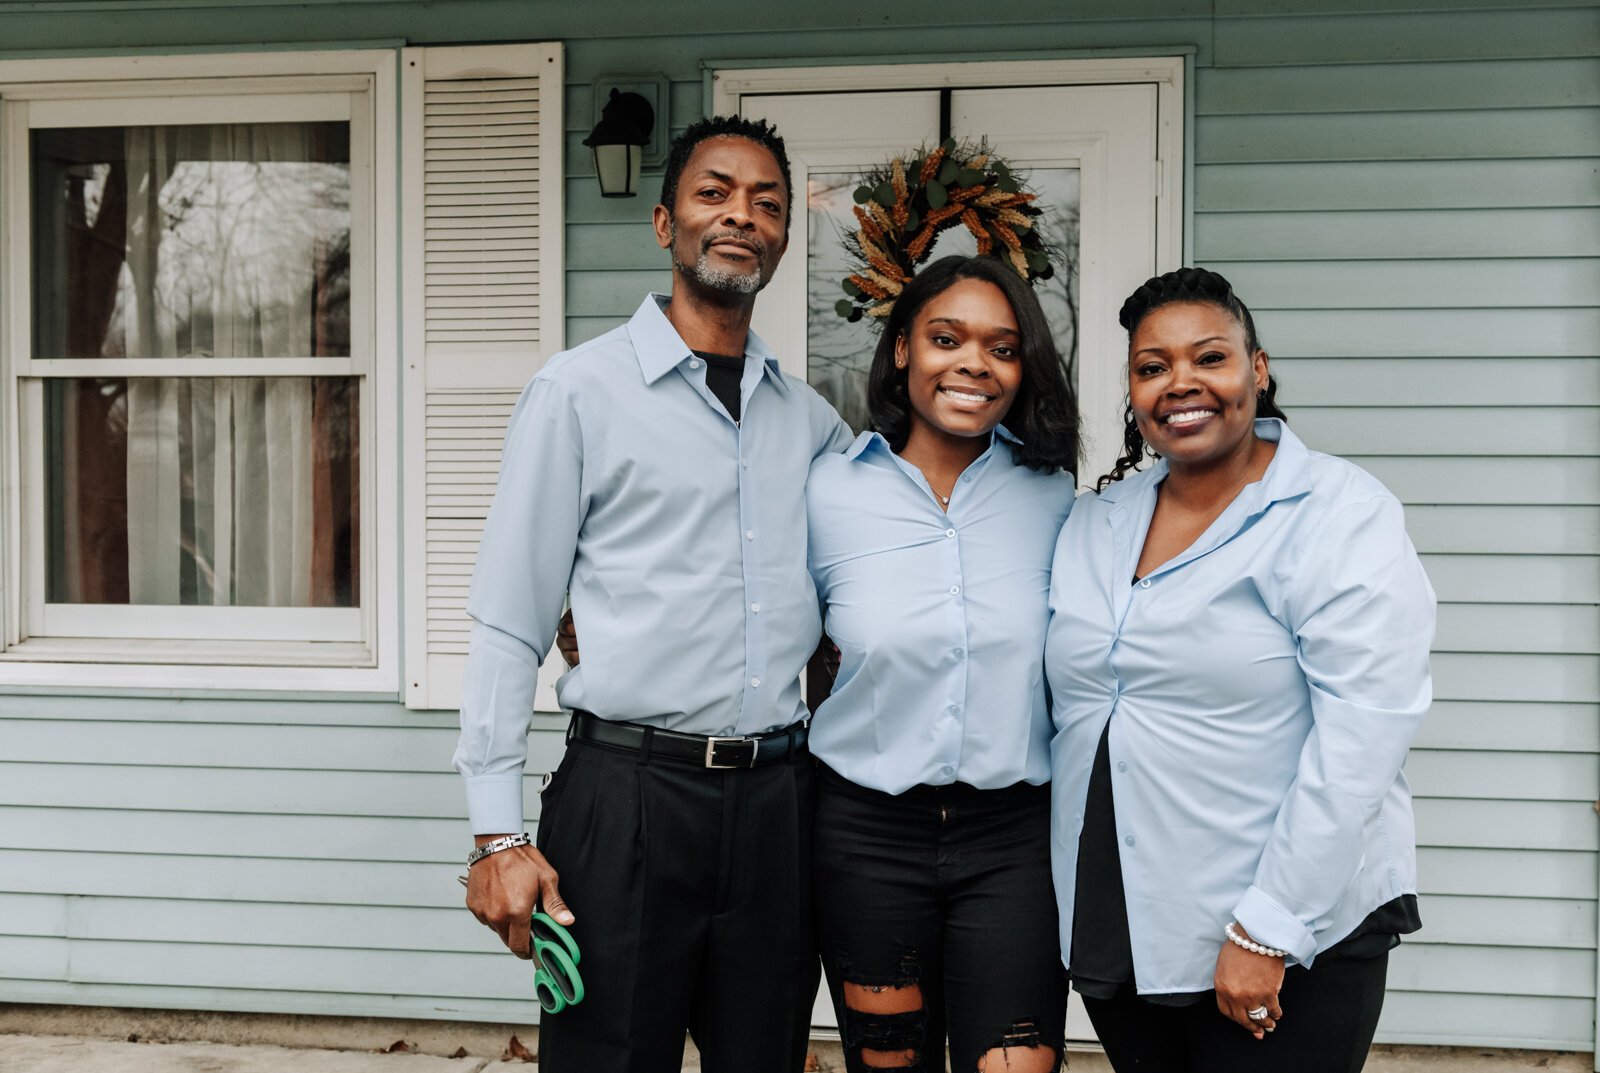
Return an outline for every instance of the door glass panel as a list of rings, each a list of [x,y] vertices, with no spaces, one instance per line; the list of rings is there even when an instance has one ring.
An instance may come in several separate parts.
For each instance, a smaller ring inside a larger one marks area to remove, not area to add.
[[[855,227],[853,192],[860,180],[856,171],[811,172],[808,180],[807,347],[807,379],[858,433],[867,426],[866,378],[878,337],[875,327],[864,320],[852,323],[837,315],[834,306],[844,294],[840,285],[853,263],[842,242]],[[1077,168],[1043,168],[1026,173],[1027,187],[1040,195],[1047,241],[1054,247],[1054,276],[1035,285],[1059,352],[1075,381],[1080,295],[1079,283],[1080,173]],[[968,230],[959,226],[943,231],[934,245],[928,262],[952,254],[970,255],[976,252],[976,242]]]

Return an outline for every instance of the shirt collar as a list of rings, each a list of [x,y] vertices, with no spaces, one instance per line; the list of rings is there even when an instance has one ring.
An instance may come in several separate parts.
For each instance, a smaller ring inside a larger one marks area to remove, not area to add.
[[[650,292],[628,323],[628,334],[633,343],[637,359],[647,384],[653,384],[667,373],[692,357],[692,351],[679,335],[664,313],[669,296]],[[768,345],[753,331],[748,331],[744,354],[759,359],[768,380],[781,391],[787,391],[788,387],[781,373],[777,357]]]
[[[1278,448],[1263,477],[1242,491],[1241,497],[1249,506],[1246,516],[1258,513],[1275,502],[1293,498],[1311,490],[1309,450],[1280,418],[1258,418],[1255,422],[1255,434],[1262,439],[1277,442]],[[1110,484],[1100,495],[1103,501],[1114,504],[1129,499],[1154,486],[1166,477],[1169,469],[1167,459],[1161,458],[1151,469]]]
[[[884,452],[892,455],[893,451],[885,438],[878,432],[869,430],[860,433],[844,453],[847,458],[854,460],[858,458],[869,449],[880,449]],[[996,439],[1002,439],[1014,445],[1021,445],[1022,441],[1002,424],[995,427],[991,435],[988,449],[992,449]]]

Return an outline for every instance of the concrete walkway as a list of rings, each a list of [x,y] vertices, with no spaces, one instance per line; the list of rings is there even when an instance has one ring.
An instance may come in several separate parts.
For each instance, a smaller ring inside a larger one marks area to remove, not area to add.
[[[391,1053],[191,1042],[136,1042],[75,1036],[0,1034],[0,1073],[296,1073],[481,1073],[489,1069],[538,1071],[537,1063],[514,1059],[473,1056],[454,1058],[401,1051]],[[1592,1055],[1571,1053],[1406,1047],[1378,1049],[1366,1066],[1365,1073],[1593,1073]],[[1111,1073],[1101,1054],[1071,1051],[1068,1064],[1072,1073]],[[836,1046],[818,1045],[818,1073],[836,1073],[843,1069]],[[685,1071],[699,1069],[691,1052]]]

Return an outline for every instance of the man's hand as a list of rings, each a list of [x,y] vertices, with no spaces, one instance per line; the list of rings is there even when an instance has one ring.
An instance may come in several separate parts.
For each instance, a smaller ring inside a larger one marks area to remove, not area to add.
[[[1256,954],[1225,940],[1218,957],[1215,978],[1216,1001],[1220,1012],[1248,1031],[1259,1040],[1274,1029],[1283,1015],[1278,999],[1285,972],[1284,959]],[[1262,1006],[1268,1009],[1268,1017],[1262,1020],[1249,1019],[1248,1011]]]
[[[548,915],[563,925],[570,925],[575,918],[559,894],[557,873],[540,852],[532,846],[521,846],[491,854],[469,868],[466,905],[478,920],[496,932],[508,948],[520,958],[531,959],[530,923],[535,906],[542,905]],[[485,834],[476,836],[477,845],[481,845],[501,835]]]
[[[571,610],[569,609],[561,616],[556,637],[556,645],[566,663],[571,667],[577,667],[580,661],[578,642]]]

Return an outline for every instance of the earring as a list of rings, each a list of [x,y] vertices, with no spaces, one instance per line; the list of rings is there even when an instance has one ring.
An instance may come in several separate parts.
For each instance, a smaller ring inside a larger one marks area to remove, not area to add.
[[[1263,388],[1258,390],[1257,396],[1258,400],[1264,401],[1266,398],[1267,392],[1265,388]]]

